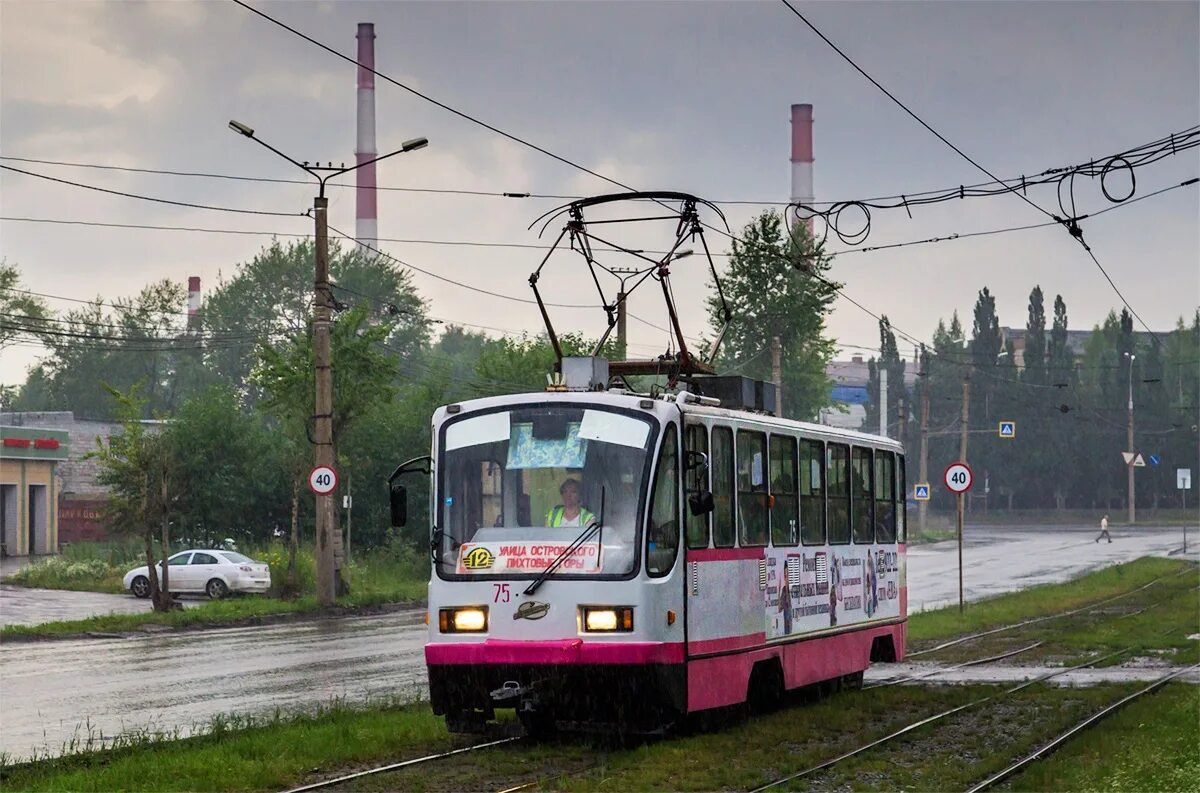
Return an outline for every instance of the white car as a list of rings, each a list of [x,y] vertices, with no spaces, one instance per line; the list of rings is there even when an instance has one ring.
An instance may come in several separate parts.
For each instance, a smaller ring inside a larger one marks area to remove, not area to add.
[[[246,593],[262,593],[268,591],[271,585],[270,569],[267,564],[253,560],[238,552],[223,550],[186,550],[173,555],[168,559],[169,573],[169,588],[172,593],[204,593],[214,600],[233,592]],[[139,599],[151,596],[147,565],[130,570],[124,577],[123,586]],[[161,562],[159,569],[161,583]]]

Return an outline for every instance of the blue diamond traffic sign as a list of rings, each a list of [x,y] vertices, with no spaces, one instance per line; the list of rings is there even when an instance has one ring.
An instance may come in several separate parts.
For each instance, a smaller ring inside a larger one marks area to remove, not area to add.
[[[1016,437],[1016,425],[1015,421],[1001,421],[998,426],[998,434],[1000,438],[1011,439]]]
[[[1160,464],[1161,458],[1157,455],[1150,454],[1148,458],[1150,464],[1156,466]]]
[[[928,483],[918,483],[914,485],[914,500],[921,501],[926,501],[930,499],[930,489]]]

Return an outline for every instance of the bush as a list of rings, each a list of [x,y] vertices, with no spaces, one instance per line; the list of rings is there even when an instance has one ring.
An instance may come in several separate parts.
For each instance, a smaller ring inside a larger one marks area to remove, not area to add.
[[[121,591],[122,578],[129,567],[111,565],[103,559],[74,560],[59,555],[33,564],[20,570],[6,579],[18,585],[39,588],[109,591]]]

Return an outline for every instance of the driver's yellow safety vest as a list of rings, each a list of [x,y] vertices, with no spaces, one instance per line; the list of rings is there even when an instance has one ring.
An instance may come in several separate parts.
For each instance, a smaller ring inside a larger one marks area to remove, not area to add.
[[[557,505],[548,512],[546,522],[547,527],[558,527],[562,524],[565,508],[563,505]],[[594,519],[594,515],[585,509],[580,508],[580,527],[586,526]]]

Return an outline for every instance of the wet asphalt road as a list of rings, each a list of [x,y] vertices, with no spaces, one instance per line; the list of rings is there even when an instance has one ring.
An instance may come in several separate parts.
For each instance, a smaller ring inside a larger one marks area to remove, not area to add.
[[[0,645],[0,750],[21,758],[35,751],[57,753],[70,738],[87,739],[90,729],[110,736],[125,729],[152,728],[183,731],[218,714],[259,714],[342,698],[352,702],[393,695],[419,697],[425,696],[422,611],[409,611],[384,615],[118,639],[93,639]],[[1114,532],[1114,543],[1096,545],[1092,527],[1040,529],[1013,528],[968,529],[964,553],[964,584],[968,600],[1065,578],[1144,555],[1165,555],[1180,546],[1178,529],[1137,528],[1136,533]],[[911,548],[908,563],[910,611],[957,601],[957,550],[954,542]]]
[[[0,626],[19,625],[34,625],[52,621],[85,619],[89,617],[113,613],[124,614],[144,613],[151,610],[150,600],[140,600],[128,594],[122,595],[117,594],[28,588],[0,583]],[[181,600],[185,607],[201,601],[187,598]]]
[[[408,611],[379,616],[346,618],[121,639],[97,639],[8,644],[0,647],[0,713],[0,750],[22,758],[34,751],[58,753],[66,742],[144,728],[187,731],[219,714],[268,714],[276,708],[291,710],[340,698],[354,702],[397,695],[419,698],[424,695],[423,611]]]

